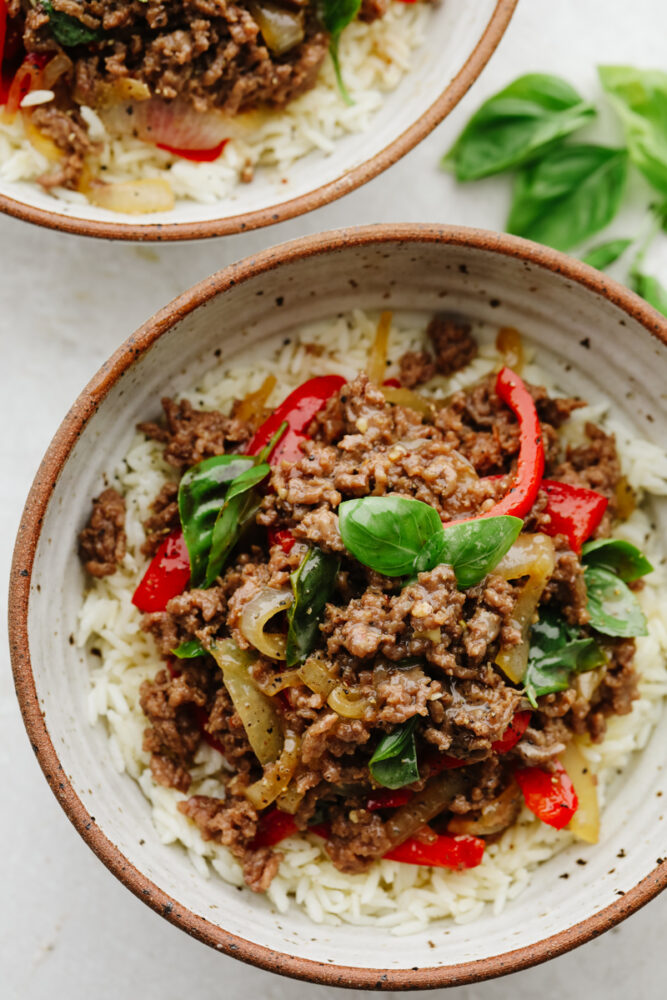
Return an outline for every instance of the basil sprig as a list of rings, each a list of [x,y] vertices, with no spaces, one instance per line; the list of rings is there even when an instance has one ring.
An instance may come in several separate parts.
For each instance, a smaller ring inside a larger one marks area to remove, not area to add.
[[[517,79],[486,101],[472,117],[452,148],[442,161],[443,166],[452,166],[458,181],[469,181],[485,177],[516,167],[534,159],[556,141],[574,132],[589,122],[596,114],[594,107],[583,99],[566,81],[558,77],[544,74],[528,74]]]
[[[537,163],[524,168],[517,173],[507,228],[509,232],[566,251],[578,245],[606,226],[616,214],[624,191],[627,173],[628,155],[625,150],[596,145],[563,145],[551,150]]]
[[[621,539],[611,538],[606,538],[589,541],[583,545],[582,552],[582,560],[586,566],[593,566],[602,567],[616,574],[625,582],[632,582],[653,571],[653,567],[640,550],[630,542]]]
[[[444,528],[437,512],[430,506],[416,499],[391,495],[383,497],[369,497],[342,502],[338,509],[340,533],[346,549],[360,562],[389,577],[410,576],[433,568],[443,562],[452,565],[460,588],[473,586],[495,567],[517,538],[523,523],[520,519],[507,515],[469,521]]]
[[[391,789],[397,789],[418,780],[419,776],[414,731],[418,719],[414,716],[381,739],[369,763],[370,772],[377,783]]]
[[[636,597],[623,580],[613,572],[601,566],[586,566],[584,573],[588,596],[587,607],[590,618],[589,624],[600,633],[616,637],[634,637],[648,634],[646,619]]]
[[[55,10],[50,0],[41,0],[41,6],[49,18],[49,26],[54,37],[63,47],[74,47],[89,44],[104,37],[103,29],[91,29],[71,15]]]
[[[312,650],[317,640],[320,619],[322,612],[334,589],[336,576],[340,565],[340,557],[313,546],[308,552],[298,568],[290,577],[294,598],[288,613],[288,631],[286,651],[286,665],[292,667],[304,662]]]
[[[270,473],[270,468],[267,463],[255,464],[253,457],[236,455],[219,455],[204,460],[184,473],[179,486],[178,501],[179,513],[191,564],[191,587],[210,586],[219,574],[229,553],[238,540],[243,529],[256,512],[261,500],[253,488]]]
[[[598,71],[601,82],[624,127],[630,158],[651,184],[667,197],[667,72],[661,70],[639,69],[627,66],[599,66]]]
[[[577,629],[571,626],[555,612],[542,610],[539,621],[532,626],[531,632],[529,657],[524,682],[526,695],[533,707],[537,708],[537,697],[567,689],[570,685],[572,675],[594,669],[606,662],[606,657],[594,638],[583,634]]]
[[[182,643],[170,652],[179,659],[189,659],[205,655],[207,651],[199,640],[195,638]]]
[[[319,7],[319,16],[325,28],[330,34],[330,52],[338,85],[342,96],[346,103],[350,105],[353,103],[343,80],[339,56],[339,43],[343,29],[355,19],[361,7],[361,0],[320,0]]]

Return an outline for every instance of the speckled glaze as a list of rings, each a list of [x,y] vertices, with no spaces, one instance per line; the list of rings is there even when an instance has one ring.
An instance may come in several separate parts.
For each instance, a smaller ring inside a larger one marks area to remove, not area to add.
[[[216,350],[232,361],[235,351],[304,322],[356,307],[451,309],[467,314],[476,326],[516,325],[549,355],[567,386],[594,401],[604,392],[645,437],[664,443],[667,427],[665,382],[667,321],[629,291],[577,261],[516,238],[473,230],[409,225],[346,230],[298,240],[229,267],[182,295],[131,336],[86,387],[59,428],[35,478],[18,534],[10,587],[10,636],[16,686],[30,740],[55,796],[92,850],[130,890],[173,923],[220,951],[275,972],[327,984],[390,990],[428,988],[471,982],[512,972],[555,956],[602,933],[652,898],[667,884],[667,832],[663,815],[667,778],[662,770],[667,720],[662,720],[645,751],[631,763],[620,790],[605,812],[601,845],[576,845],[541,866],[528,889],[497,918],[488,912],[471,925],[435,924],[426,932],[401,939],[371,927],[320,927],[298,912],[282,917],[264,899],[215,879],[203,881],[180,850],[161,845],[151,824],[149,809],[136,784],[113,770],[102,729],[86,722],[86,664],[68,640],[75,624],[83,580],[76,556],[76,534],[87,517],[91,497],[100,491],[103,473],[125,453],[136,422],[157,413],[159,396],[190,386],[211,363]],[[665,504],[654,507],[659,530],[666,531]]]
[[[0,210],[28,222],[71,233],[104,238],[154,242],[196,239],[244,232],[287,220],[332,202],[372,179],[407,153],[446,117],[476,80],[502,38],[519,0],[476,0],[472,3],[445,0],[434,9],[428,39],[415,64],[396,89],[386,96],[368,131],[339,138],[331,155],[313,153],[291,165],[286,182],[260,171],[251,185],[241,184],[229,199],[209,205],[180,200],[173,210],[142,217],[113,213],[92,205],[76,205],[56,200],[33,184],[0,181]]]

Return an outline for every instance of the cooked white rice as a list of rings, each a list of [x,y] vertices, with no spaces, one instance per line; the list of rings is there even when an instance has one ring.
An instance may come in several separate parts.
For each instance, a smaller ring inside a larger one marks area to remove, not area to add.
[[[425,39],[432,4],[392,2],[386,16],[370,24],[355,21],[346,28],[340,42],[340,56],[346,84],[354,103],[346,105],[338,87],[330,58],[325,59],[316,87],[279,111],[248,115],[247,133],[229,142],[220,158],[212,163],[196,163],[174,156],[132,137],[110,138],[95,111],[82,109],[92,138],[101,143],[100,176],[111,183],[158,177],[168,180],[176,198],[211,203],[228,197],[239,183],[241,174],[249,169],[268,168],[281,180],[295,161],[312,152],[330,153],[341,135],[366,131],[385,94],[395,88],[410,67],[416,51]],[[28,141],[20,114],[9,124],[0,120],[0,179],[11,182],[35,180],[49,168],[48,160]],[[56,188],[52,193],[68,201],[86,203],[84,194]]]
[[[157,833],[163,842],[183,845],[203,878],[215,873],[230,883],[243,886],[241,869],[226,848],[202,840],[197,828],[176,809],[182,794],[154,784],[147,754],[140,749],[145,722],[137,696],[142,680],[153,677],[161,663],[151,638],[139,630],[140,616],[130,600],[145,563],[139,549],[144,538],[142,522],[164,479],[174,473],[162,460],[160,446],[138,435],[125,459],[109,480],[124,492],[127,505],[128,554],[117,574],[94,582],[82,606],[77,641],[82,646],[96,646],[102,657],[91,657],[90,722],[101,720],[108,730],[110,755],[116,768],[136,779],[150,804]],[[526,886],[535,867],[573,842],[570,833],[545,826],[525,809],[516,825],[488,848],[480,867],[457,873],[381,860],[367,874],[345,875],[335,869],[322,849],[322,841],[312,835],[291,837],[279,846],[284,858],[267,895],[280,912],[299,905],[315,923],[372,924],[390,928],[395,935],[421,931],[430,921],[448,917],[461,924],[475,919],[488,903],[496,914]],[[226,409],[236,399],[257,388],[269,372],[279,375],[272,403],[310,376],[336,372],[352,378],[364,366],[378,314],[357,312],[296,330],[288,341],[278,338],[274,351],[241,355],[234,359],[233,371],[224,364],[209,372],[187,397],[198,407]],[[660,603],[665,581],[660,553],[646,513],[639,508],[616,533],[642,548],[657,568],[638,596],[648,620],[649,635],[638,639],[636,662],[641,676],[639,697],[630,715],[610,718],[605,742],[583,750],[597,776],[601,805],[610,784],[634,753],[644,747],[660,715],[666,691],[667,616]],[[615,432],[623,469],[640,497],[648,493],[667,495],[667,455],[653,444],[637,438],[607,412],[608,406],[597,404],[575,412],[566,432],[572,440],[582,437],[585,420],[593,419]],[[223,758],[207,745],[197,755],[191,794],[225,796],[219,776]],[[405,350],[422,345],[427,316],[404,313],[394,316],[389,357],[395,360]],[[449,380],[439,375],[427,387],[438,396],[475,381],[492,369],[497,356],[488,345],[469,367]],[[531,362],[524,371],[527,380],[560,391],[547,374]],[[323,350],[319,356],[305,345],[315,344]]]

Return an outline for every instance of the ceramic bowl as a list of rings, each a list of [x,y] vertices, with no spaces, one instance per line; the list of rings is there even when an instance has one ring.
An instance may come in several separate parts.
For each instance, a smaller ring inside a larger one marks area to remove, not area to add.
[[[180,850],[161,845],[151,823],[149,807],[134,781],[115,772],[107,748],[105,731],[87,724],[87,666],[68,640],[75,627],[83,582],[75,541],[107,471],[126,453],[136,422],[156,412],[157,400],[194,384],[220,351],[233,364],[234,352],[303,323],[356,307],[454,309],[480,324],[516,326],[552,356],[573,387],[592,400],[603,391],[642,435],[663,444],[667,433],[667,402],[663,385],[667,361],[667,322],[636,296],[585,265],[545,248],[515,238],[473,230],[412,226],[371,227],[304,238],[227,268],[176,299],[127,340],[82,392],[57,432],[35,479],[19,531],[11,582],[11,643],[17,690],[32,745],[56,797],[90,848],[131,891],[177,926],[223,952],[273,971],[328,984],[389,989],[436,987],[473,981],[517,970],[560,953],[603,932],[653,897],[666,884],[664,793],[667,797],[667,775],[663,769],[667,715],[628,769],[622,787],[605,812],[601,844],[573,846],[538,868],[529,887],[497,917],[488,909],[476,923],[435,925],[426,932],[399,938],[373,927],[315,926],[300,911],[278,916],[266,899],[237,889],[218,879],[203,880]],[[666,502],[654,510],[659,525],[667,524]]]
[[[183,240],[239,233],[289,219],[331,202],[362,185],[393,164],[424,138],[455,106],[476,79],[502,38],[518,0],[475,0],[474,4],[445,0],[434,8],[428,38],[410,70],[395,90],[386,96],[368,131],[339,138],[331,154],[313,153],[292,164],[286,182],[266,171],[258,171],[252,184],[240,184],[233,196],[211,205],[179,200],[173,210],[143,217],[113,213],[92,205],[70,204],[46,194],[35,184],[0,181],[0,210],[23,220],[72,233],[108,238],[148,241]]]

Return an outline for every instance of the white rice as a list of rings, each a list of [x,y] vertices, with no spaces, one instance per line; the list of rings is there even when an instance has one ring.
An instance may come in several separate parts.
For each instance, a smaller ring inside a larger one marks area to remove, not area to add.
[[[409,70],[417,50],[425,38],[432,4],[392,2],[385,16],[371,24],[355,21],[344,30],[339,49],[345,82],[354,103],[346,105],[338,87],[330,58],[325,59],[316,87],[289,104],[284,110],[248,115],[248,128],[243,137],[231,140],[220,157],[212,163],[197,163],[179,158],[132,137],[110,138],[97,114],[89,108],[82,109],[92,138],[101,144],[100,175],[107,182],[121,182],[156,177],[167,179],[176,198],[212,203],[228,197],[240,182],[241,174],[249,169],[266,168],[281,180],[295,161],[314,151],[328,155],[341,135],[367,131],[386,93],[394,89]],[[35,180],[49,168],[48,160],[28,141],[20,114],[10,123],[0,121],[0,179],[11,182]],[[64,189],[54,189],[53,194],[71,202],[86,203],[85,195]]]
[[[139,552],[144,536],[141,523],[166,476],[174,474],[162,460],[160,446],[138,435],[125,459],[109,480],[126,494],[128,553],[117,574],[94,582],[82,605],[77,640],[81,646],[95,647],[102,655],[91,657],[90,723],[101,720],[108,730],[110,755],[116,768],[137,780],[152,808],[153,823],[162,842],[182,845],[203,878],[213,873],[238,886],[244,885],[240,868],[226,848],[202,840],[197,828],[176,809],[181,793],[154,784],[147,754],[140,749],[145,721],[138,702],[139,686],[162,666],[151,639],[139,629],[140,616],[130,599],[145,563]],[[448,917],[461,924],[476,919],[488,903],[496,914],[526,886],[535,867],[573,842],[570,834],[541,824],[525,808],[517,823],[487,849],[481,866],[459,873],[380,860],[364,875],[344,875],[333,867],[316,836],[293,836],[279,846],[284,858],[267,895],[280,912],[296,904],[316,923],[375,924],[402,935],[420,931],[431,921]],[[245,353],[234,359],[233,371],[223,364],[208,372],[188,397],[198,407],[226,409],[236,399],[257,388],[269,372],[279,375],[273,404],[309,376],[336,372],[352,378],[363,367],[378,319],[377,314],[358,311],[295,331],[288,341],[278,338],[273,352]],[[583,749],[597,777],[601,806],[610,783],[638,750],[645,746],[662,710],[666,690],[667,616],[660,603],[666,580],[659,549],[646,512],[639,508],[615,533],[641,547],[657,568],[638,595],[648,620],[649,634],[637,640],[636,664],[640,675],[640,697],[630,715],[611,717],[604,743]],[[582,439],[585,420],[594,419],[615,432],[623,469],[640,499],[647,493],[667,495],[667,455],[655,445],[635,437],[618,419],[606,416],[606,406],[595,405],[575,412],[566,429],[570,440]],[[219,772],[225,767],[219,753],[203,745],[197,756],[191,794],[225,796]],[[395,361],[404,350],[422,346],[427,317],[420,314],[395,314],[388,356]],[[477,360],[449,380],[438,375],[427,388],[439,396],[475,381],[492,369],[496,356],[492,347],[483,347]],[[547,374],[531,362],[524,371],[528,380],[560,391]],[[323,348],[319,357],[312,344]]]

